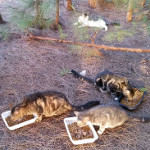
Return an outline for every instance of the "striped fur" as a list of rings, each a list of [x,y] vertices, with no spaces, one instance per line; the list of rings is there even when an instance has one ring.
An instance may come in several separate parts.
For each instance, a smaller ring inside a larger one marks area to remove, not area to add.
[[[79,73],[74,70],[71,71],[75,77],[80,78],[90,83],[94,84],[97,89],[104,93],[106,92],[110,92],[112,96],[116,99],[117,99],[122,96],[125,96],[129,99],[127,100],[132,100],[134,96],[135,92],[134,93],[134,89],[126,78],[118,76],[107,70],[103,71],[96,75],[97,76],[93,79],[80,75]]]
[[[53,91],[48,91],[46,92],[40,92],[29,95],[25,97],[22,103],[18,104],[11,109],[11,119],[14,121],[19,120],[24,117],[22,116],[36,114],[38,115],[38,117],[37,121],[41,121],[43,116],[48,117],[59,115],[60,115],[68,111],[75,110],[82,110],[90,107],[94,105],[98,105],[99,103],[99,101],[91,101],[87,103],[84,105],[78,106],[74,106],[69,103],[68,100],[64,94],[59,92]]]

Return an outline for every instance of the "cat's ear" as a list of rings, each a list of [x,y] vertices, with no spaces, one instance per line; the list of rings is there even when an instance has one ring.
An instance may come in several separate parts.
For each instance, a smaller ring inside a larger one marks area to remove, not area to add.
[[[19,110],[18,109],[14,111],[14,115],[18,115],[19,114]]]
[[[96,82],[98,82],[102,79],[100,78],[98,78],[97,77]]]
[[[81,112],[75,111],[74,110],[74,114],[78,117],[80,113]]]
[[[10,102],[9,105],[10,110],[13,108],[14,104],[13,102]]]

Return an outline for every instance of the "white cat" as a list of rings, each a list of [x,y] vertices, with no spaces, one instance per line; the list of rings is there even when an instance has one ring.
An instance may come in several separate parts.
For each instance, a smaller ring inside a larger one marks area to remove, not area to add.
[[[82,14],[82,15],[78,17],[78,22],[73,24],[76,25],[81,25],[77,28],[85,27],[86,26],[93,27],[97,27],[103,29],[105,29],[106,32],[108,28],[105,21],[101,19],[97,20],[98,21],[90,20],[89,21],[89,16],[85,14]]]

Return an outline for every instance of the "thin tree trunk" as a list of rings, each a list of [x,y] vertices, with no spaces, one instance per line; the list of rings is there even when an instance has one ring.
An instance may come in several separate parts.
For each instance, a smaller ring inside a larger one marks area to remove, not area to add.
[[[129,48],[115,47],[103,45],[99,45],[94,43],[86,43],[78,42],[70,41],[59,39],[52,38],[48,37],[44,37],[32,35],[27,29],[27,33],[28,32],[31,39],[47,40],[48,40],[60,43],[64,43],[78,45],[87,47],[91,47],[99,49],[109,50],[118,51],[133,52],[148,53],[150,53],[150,49],[141,49],[135,48],[137,49]]]
[[[3,19],[0,13],[0,24],[4,23]]]
[[[72,5],[72,0],[66,0],[67,2],[67,10],[72,11],[73,10]]]
[[[56,0],[56,16],[55,25],[58,26],[59,22],[59,0]]]
[[[141,5],[142,6],[144,6],[146,2],[146,0],[142,0]]]
[[[126,20],[127,22],[131,22],[132,21],[133,13],[133,0],[129,0],[128,6],[128,10]]]
[[[96,8],[97,0],[89,0],[89,3],[90,7],[95,8]]]

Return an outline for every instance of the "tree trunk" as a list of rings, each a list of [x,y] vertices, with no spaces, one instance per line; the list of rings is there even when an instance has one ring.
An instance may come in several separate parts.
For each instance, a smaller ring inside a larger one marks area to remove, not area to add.
[[[126,20],[127,22],[131,22],[132,21],[133,13],[133,0],[129,0],[128,6],[128,10]]]
[[[146,2],[146,0],[142,0],[141,5],[142,6],[144,6]]]
[[[4,22],[2,17],[0,13],[0,24],[2,24]]]
[[[72,11],[73,10],[72,5],[72,0],[66,0],[67,4],[67,10]]]
[[[89,3],[90,7],[95,8],[96,8],[96,6],[97,0],[89,0]]]
[[[59,22],[59,0],[56,0],[56,16],[55,25],[58,26]]]

